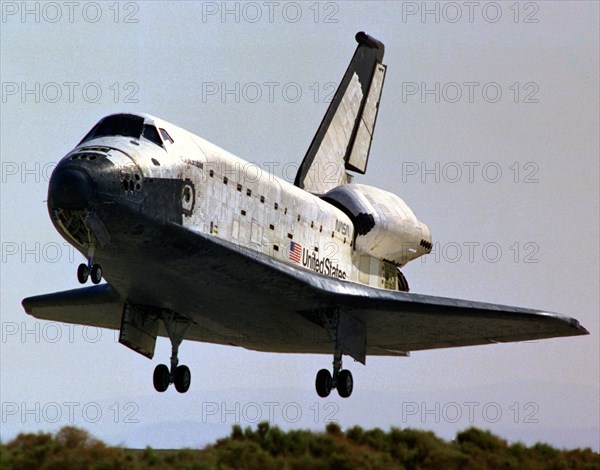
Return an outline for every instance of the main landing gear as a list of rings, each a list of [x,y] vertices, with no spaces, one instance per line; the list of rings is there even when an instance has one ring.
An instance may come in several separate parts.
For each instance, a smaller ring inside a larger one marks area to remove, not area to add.
[[[316,391],[320,397],[324,398],[330,395],[332,389],[336,388],[341,398],[346,398],[351,395],[353,388],[353,378],[350,370],[342,370],[342,350],[339,344],[339,325],[340,321],[339,312],[337,310],[329,312],[319,312],[321,322],[328,333],[334,345],[333,374],[326,369],[321,369],[317,374],[315,382]]]
[[[85,284],[90,276],[93,284],[99,284],[102,279],[102,270],[101,266],[93,262],[94,249],[92,245],[89,250],[88,255],[88,259],[87,264],[82,263],[78,266],[77,273],[77,278],[80,284]]]
[[[349,397],[351,395],[353,388],[353,378],[351,372],[348,370],[342,370],[342,350],[336,349],[333,362],[333,375],[326,369],[321,369],[317,374],[315,384],[317,393],[320,397],[324,398],[328,396],[333,388],[336,388],[340,397],[345,398]]]
[[[165,392],[172,382],[179,393],[184,393],[188,391],[191,383],[191,373],[188,367],[184,365],[178,365],[178,349],[191,322],[189,320],[181,321],[175,320],[175,315],[173,311],[162,315],[162,319],[172,345],[172,354],[170,360],[170,368],[163,364],[157,365],[154,371],[153,378],[154,388],[159,392]]]

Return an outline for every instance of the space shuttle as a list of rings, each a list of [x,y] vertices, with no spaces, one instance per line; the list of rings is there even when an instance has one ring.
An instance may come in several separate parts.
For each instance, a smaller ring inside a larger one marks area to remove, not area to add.
[[[365,365],[367,356],[408,356],[411,351],[499,343],[589,334],[574,318],[546,311],[412,293],[401,269],[408,263],[432,251],[432,233],[399,196],[375,187],[353,183],[353,175],[366,173],[386,71],[383,43],[360,31],[356,36],[357,47],[292,184],[167,121],[142,113],[119,113],[103,117],[57,165],[49,182],[47,206],[50,218],[59,234],[77,249],[84,258],[76,272],[80,288],[25,298],[22,303],[26,312],[35,318],[118,330],[121,344],[152,360],[158,336],[169,338],[172,348],[169,366],[158,363],[153,372],[153,388],[164,393],[172,383],[180,394],[190,389],[191,371],[179,362],[178,349],[183,339],[271,352],[333,355],[332,369],[324,368],[316,373],[315,386],[318,396],[327,397],[334,388],[343,399],[351,395],[354,385],[351,372],[342,364],[344,354]]]

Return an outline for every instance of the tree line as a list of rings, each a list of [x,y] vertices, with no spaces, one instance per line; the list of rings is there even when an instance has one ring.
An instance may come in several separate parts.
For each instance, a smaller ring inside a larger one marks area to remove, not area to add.
[[[365,430],[358,426],[351,427],[343,431],[338,424],[329,423],[323,433],[301,430],[284,431],[263,421],[254,429],[234,425],[229,436],[201,449],[155,450],[149,447],[140,450],[111,447],[90,435],[87,431],[71,426],[64,427],[55,433],[23,433],[6,443],[0,444],[0,468],[5,469],[130,469],[304,469],[431,469],[435,468],[456,469],[600,469],[600,455],[590,449],[560,450],[541,443],[528,447],[519,442],[510,444],[488,431],[472,428],[457,433],[456,438],[448,442],[428,431],[392,428],[387,432],[380,429]]]

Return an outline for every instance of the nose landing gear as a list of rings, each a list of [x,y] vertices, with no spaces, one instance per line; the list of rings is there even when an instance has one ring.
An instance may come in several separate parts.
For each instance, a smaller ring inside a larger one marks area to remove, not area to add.
[[[93,284],[99,284],[102,279],[102,267],[98,264],[93,264],[89,268],[89,263],[87,264],[82,263],[78,266],[77,275],[77,279],[81,284],[85,284],[90,277]]]
[[[77,273],[77,278],[80,284],[85,284],[90,277],[93,284],[99,284],[102,279],[102,267],[98,264],[94,263],[93,259],[94,249],[92,245],[89,250],[87,264],[82,263],[78,266]]]

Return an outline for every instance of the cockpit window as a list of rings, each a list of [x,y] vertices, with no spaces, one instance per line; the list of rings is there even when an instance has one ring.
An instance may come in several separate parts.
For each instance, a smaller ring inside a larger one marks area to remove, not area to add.
[[[160,127],[160,132],[163,139],[166,142],[174,143],[174,141],[165,129],[161,128]]]
[[[143,126],[143,137],[144,137],[149,140],[160,146],[164,145],[163,144],[161,139],[156,128],[153,126],[147,124]]]
[[[97,123],[88,134],[84,137],[80,143],[96,138],[106,136],[121,136],[130,137],[138,139],[142,133],[144,122],[144,118],[139,116],[128,114],[119,114],[106,117]]]
[[[131,114],[118,114],[105,117],[96,124],[92,129],[82,140],[80,144],[89,140],[106,136],[121,136],[139,139],[143,137],[156,144],[163,147],[163,143],[157,130],[152,124],[144,124],[144,117]]]

